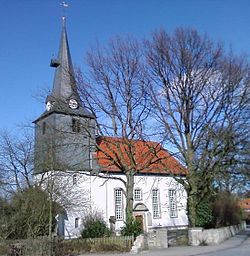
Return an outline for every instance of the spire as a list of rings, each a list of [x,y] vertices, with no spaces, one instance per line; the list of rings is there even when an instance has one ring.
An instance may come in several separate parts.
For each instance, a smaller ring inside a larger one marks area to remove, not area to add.
[[[62,28],[60,44],[59,48],[58,57],[56,60],[54,58],[51,62],[51,66],[56,68],[53,85],[53,88],[51,93],[51,97],[55,99],[55,100],[66,101],[70,98],[73,98],[79,100],[79,96],[77,92],[76,85],[75,76],[71,58],[70,50],[69,48],[66,29],[65,18],[64,16],[62,19]]]
[[[50,65],[52,67],[56,68],[54,78],[52,92],[48,96],[46,100],[46,110],[35,122],[39,120],[45,116],[49,115],[54,112],[72,115],[82,116],[86,117],[95,118],[93,114],[83,107],[80,97],[77,90],[77,86],[69,47],[68,42],[66,29],[65,18],[64,16],[62,19],[62,29],[59,50],[57,59],[52,59]]]

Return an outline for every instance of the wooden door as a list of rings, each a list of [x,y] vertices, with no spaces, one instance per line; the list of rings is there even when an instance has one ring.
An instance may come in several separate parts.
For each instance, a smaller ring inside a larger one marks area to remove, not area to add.
[[[136,220],[140,223],[141,230],[144,231],[143,224],[143,215],[137,215],[135,216]]]

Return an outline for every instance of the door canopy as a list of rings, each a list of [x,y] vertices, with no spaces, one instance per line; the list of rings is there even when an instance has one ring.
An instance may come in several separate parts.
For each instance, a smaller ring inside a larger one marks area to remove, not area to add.
[[[137,203],[134,207],[133,211],[136,212],[140,211],[138,212],[144,212],[149,211],[145,204],[141,203]]]

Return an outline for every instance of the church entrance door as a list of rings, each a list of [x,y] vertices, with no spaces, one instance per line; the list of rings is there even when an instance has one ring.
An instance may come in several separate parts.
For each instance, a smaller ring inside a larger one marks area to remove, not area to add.
[[[137,222],[138,221],[140,224],[141,230],[144,231],[143,222],[143,215],[136,215],[135,217]]]

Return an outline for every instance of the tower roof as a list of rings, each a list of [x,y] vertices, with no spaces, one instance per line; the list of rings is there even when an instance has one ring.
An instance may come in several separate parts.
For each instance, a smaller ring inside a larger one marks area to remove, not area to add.
[[[35,122],[50,114],[54,112],[58,113],[95,118],[94,115],[82,106],[81,100],[77,90],[77,85],[74,72],[70,51],[68,41],[65,21],[65,17],[63,17],[62,22],[62,29],[58,55],[57,59],[52,59],[50,66],[56,68],[55,72],[52,90],[48,96],[46,100],[46,104],[50,101],[50,108],[41,115]],[[76,108],[70,108],[69,103],[72,99],[77,101],[78,105]]]
[[[62,100],[67,99],[71,97],[78,99],[80,98],[77,92],[75,77],[72,61],[69,47],[68,42],[67,33],[66,29],[65,18],[63,18],[62,27],[61,37],[58,55],[58,57],[56,60],[52,60],[51,65],[51,66],[56,67],[56,68],[51,96],[56,99],[60,99]]]

